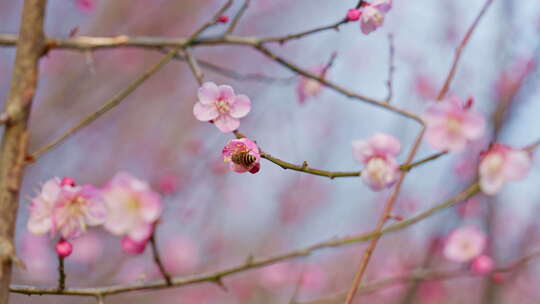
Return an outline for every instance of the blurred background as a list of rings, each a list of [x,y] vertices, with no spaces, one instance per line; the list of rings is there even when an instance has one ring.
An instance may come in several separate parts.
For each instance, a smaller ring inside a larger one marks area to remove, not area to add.
[[[192,113],[198,86],[186,63],[175,61],[142,85],[119,106],[27,167],[17,227],[17,251],[29,269],[17,269],[13,283],[55,287],[57,277],[53,241],[47,236],[37,237],[26,231],[29,201],[45,180],[55,176],[72,176],[80,182],[101,186],[118,171],[127,171],[148,182],[163,195],[165,213],[156,233],[166,268],[175,276],[211,272],[242,263],[250,255],[263,258],[338,237],[372,231],[390,191],[374,193],[357,178],[329,179],[285,170],[263,159],[259,174],[239,174],[229,171],[221,159],[221,148],[233,137],[195,119]],[[538,139],[540,134],[538,78],[540,3],[536,1],[495,0],[466,49],[450,92],[465,98],[475,96],[475,108],[487,116],[490,130],[465,153],[447,156],[415,169],[408,175],[394,212],[405,219],[452,196],[474,179],[479,154],[493,139],[520,148]],[[361,165],[352,158],[351,142],[383,131],[400,138],[406,152],[419,129],[414,122],[323,88],[322,94],[300,105],[296,90],[300,78],[246,46],[212,46],[193,49],[196,57],[243,75],[265,75],[272,79],[263,81],[205,70],[205,79],[233,86],[237,93],[249,95],[253,103],[251,114],[242,120],[241,131],[274,156],[296,164],[306,161],[314,168],[339,171],[361,170]],[[334,51],[338,56],[326,77],[360,94],[382,99],[387,95],[388,32],[395,36],[394,105],[421,114],[443,84],[458,43],[485,1],[481,0],[432,1],[428,0],[396,1],[382,28],[367,36],[361,33],[358,23],[346,24],[337,31],[327,31],[281,45],[271,45],[271,49],[307,69],[326,63]],[[369,266],[366,283],[404,274],[421,267],[459,269],[465,266],[445,260],[439,246],[450,230],[465,224],[476,225],[489,236],[487,252],[500,267],[539,248],[540,157],[536,154],[534,167],[526,180],[509,184],[496,198],[478,195],[455,207],[382,239]],[[41,60],[39,88],[31,116],[30,151],[50,142],[117,93],[163,55],[153,50],[122,48],[85,52],[54,50]],[[336,295],[348,289],[365,243],[322,250],[312,255],[225,278],[226,291],[211,283],[165,290],[133,293],[107,297],[105,303],[291,303],[321,303],[312,300]],[[134,36],[187,37],[214,14],[225,0],[49,0],[45,32],[52,37],[68,37],[76,27],[80,36]],[[510,273],[398,284],[356,297],[363,303],[539,303],[539,264],[534,261]],[[153,280],[161,277],[148,249],[139,257],[122,253],[119,240],[99,228],[74,241],[74,253],[65,261],[69,287],[88,287]],[[358,1],[288,0],[254,0],[235,34],[249,36],[283,35],[337,22]],[[17,33],[22,1],[0,1],[0,33]],[[0,101],[7,99],[15,48],[0,48]],[[95,303],[93,298],[12,295],[13,303]],[[420,158],[436,152],[424,143],[416,157]],[[204,35],[220,34],[226,26],[215,26]],[[238,11],[242,1],[237,1],[228,14]]]

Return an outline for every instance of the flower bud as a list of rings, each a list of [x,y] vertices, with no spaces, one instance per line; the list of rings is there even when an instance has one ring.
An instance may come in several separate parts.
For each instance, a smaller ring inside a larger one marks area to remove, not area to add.
[[[57,253],[59,257],[64,258],[69,257],[67,256],[71,255],[73,248],[72,244],[67,241],[63,239],[61,239],[56,245],[56,253]]]

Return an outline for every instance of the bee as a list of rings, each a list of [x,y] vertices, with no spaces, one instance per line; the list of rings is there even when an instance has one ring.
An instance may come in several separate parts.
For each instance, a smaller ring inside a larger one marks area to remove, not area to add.
[[[248,168],[257,160],[255,156],[251,154],[249,154],[249,151],[246,151],[242,152],[236,153],[231,156],[231,161],[236,164],[240,165],[246,168]]]

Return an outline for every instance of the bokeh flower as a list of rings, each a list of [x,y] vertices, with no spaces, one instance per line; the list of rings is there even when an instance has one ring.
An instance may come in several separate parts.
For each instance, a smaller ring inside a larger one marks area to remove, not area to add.
[[[323,84],[318,81],[314,79],[303,76],[301,76],[298,83],[296,90],[298,98],[300,104],[304,104],[308,99],[318,97],[321,93],[323,88]],[[313,74],[324,78],[326,70],[325,67],[321,65],[308,70]]]
[[[399,154],[401,146],[400,142],[394,137],[387,134],[378,133],[366,140],[357,140],[352,142],[353,150],[353,154],[356,159],[365,165],[361,175],[363,180],[372,190],[377,191],[390,187],[397,181],[400,172],[398,163],[395,158]]]
[[[452,231],[447,238],[443,252],[445,257],[451,261],[460,262],[468,262],[481,254],[485,248],[486,244],[486,238],[485,234],[474,226],[462,226]]]
[[[236,130],[240,125],[239,119],[245,116],[250,112],[251,106],[251,100],[245,95],[236,95],[232,87],[225,85],[218,86],[212,82],[206,82],[199,88],[198,95],[199,101],[194,105],[193,112],[196,118],[201,121],[212,121],[220,131],[227,133]]]
[[[441,151],[459,152],[463,151],[466,145],[470,142],[481,138],[484,133],[485,127],[485,120],[483,116],[477,112],[470,109],[474,100],[470,99],[464,104],[458,96],[452,96],[444,100],[434,104],[429,107],[423,117],[427,127],[426,136],[426,141],[434,148]]]
[[[492,258],[490,256],[486,255],[482,255],[475,257],[471,264],[471,271],[476,274],[480,275],[484,275],[491,272],[493,270],[494,266],[494,262]]]
[[[481,190],[486,194],[493,195],[497,193],[507,181],[513,181],[522,179],[526,177],[532,164],[532,159],[530,153],[524,150],[517,150],[503,144],[495,143],[491,145],[489,150],[481,154],[481,159],[479,167],[480,183]]]
[[[58,231],[62,238],[73,238],[78,236],[86,230],[88,226],[94,226],[102,224],[106,217],[106,209],[98,190],[91,185],[76,186],[71,178],[66,178],[62,181],[58,178],[52,178],[45,183],[42,188],[40,193],[32,200],[30,208],[30,216],[27,226],[28,230],[35,234],[43,234],[49,232],[54,235]]]
[[[247,138],[243,138],[239,139],[230,140],[226,146],[222,149],[222,154],[224,162],[229,163],[230,170],[239,173],[249,172],[253,174],[258,172],[260,169],[260,151],[256,144],[251,140]]]
[[[102,189],[108,212],[104,227],[114,235],[120,235],[129,237],[129,240],[138,243],[148,240],[152,233],[154,224],[160,216],[162,211],[161,199],[158,193],[154,192],[146,182],[140,180],[125,172],[121,172],[116,174],[106,186]]]

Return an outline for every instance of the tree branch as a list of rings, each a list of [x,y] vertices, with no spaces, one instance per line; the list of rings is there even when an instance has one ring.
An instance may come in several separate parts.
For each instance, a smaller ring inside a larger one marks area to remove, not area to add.
[[[12,262],[15,258],[13,239],[19,199],[20,187],[24,173],[26,151],[28,142],[28,135],[27,126],[32,103],[38,83],[38,76],[39,60],[45,49],[45,39],[43,28],[47,0],[25,0],[24,2],[20,24],[20,37],[18,41],[10,91],[5,106],[4,113],[9,117],[2,140],[0,151],[0,303],[8,303],[9,293],[9,285],[11,280]]]

